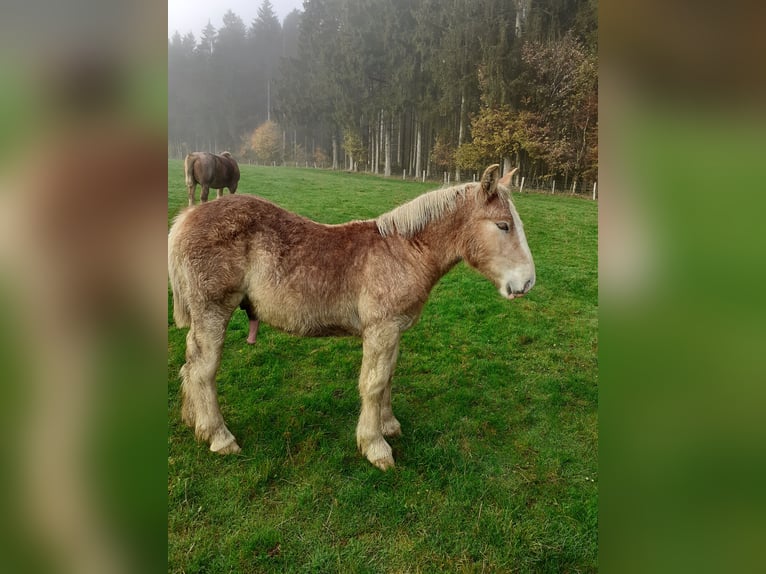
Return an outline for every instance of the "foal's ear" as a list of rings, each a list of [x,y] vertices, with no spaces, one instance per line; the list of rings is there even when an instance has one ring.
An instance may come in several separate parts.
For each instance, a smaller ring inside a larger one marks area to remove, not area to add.
[[[510,187],[511,183],[512,176],[518,171],[519,167],[515,168],[509,172],[498,181],[498,184],[502,185],[506,187]]]
[[[497,191],[497,186],[499,178],[500,167],[499,164],[493,164],[486,169],[481,178],[481,187],[487,196],[493,196]]]

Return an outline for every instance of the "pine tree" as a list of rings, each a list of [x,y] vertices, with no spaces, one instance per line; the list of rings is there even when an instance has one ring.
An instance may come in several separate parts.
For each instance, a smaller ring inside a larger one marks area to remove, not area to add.
[[[228,148],[250,150],[253,130],[269,120],[278,122],[281,144],[290,155],[303,160],[332,149],[332,167],[339,168],[344,154],[359,168],[390,174],[399,169],[411,174],[449,169],[477,170],[490,161],[521,165],[521,174],[531,178],[593,179],[597,174],[597,0],[308,0],[280,24],[269,0],[262,0],[256,17],[247,29],[239,16],[228,10],[218,31],[208,22],[197,45],[192,35],[173,34],[168,43],[168,125],[169,153],[179,155],[192,148],[219,151]]]

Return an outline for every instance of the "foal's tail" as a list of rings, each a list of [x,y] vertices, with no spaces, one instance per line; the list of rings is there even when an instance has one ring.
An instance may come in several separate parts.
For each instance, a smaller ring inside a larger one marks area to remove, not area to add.
[[[185,267],[180,250],[179,242],[182,234],[184,220],[188,209],[177,216],[170,230],[168,237],[168,270],[173,296],[173,313],[174,321],[177,327],[189,327],[191,323],[191,318],[187,295],[189,290],[188,281],[185,271]]]
[[[193,168],[194,162],[196,158],[191,154],[187,154],[184,160],[184,166],[185,182],[187,187],[194,185],[193,176]]]

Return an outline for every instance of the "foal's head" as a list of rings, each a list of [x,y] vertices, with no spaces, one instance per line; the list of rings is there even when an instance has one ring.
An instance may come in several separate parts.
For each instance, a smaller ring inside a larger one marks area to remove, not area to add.
[[[465,230],[467,234],[464,258],[467,263],[478,270],[495,284],[503,296],[509,299],[525,295],[535,285],[535,266],[526,238],[521,220],[511,200],[510,189],[510,179],[516,169],[499,180],[499,165],[495,164],[486,169],[476,189],[476,208],[471,214]]]

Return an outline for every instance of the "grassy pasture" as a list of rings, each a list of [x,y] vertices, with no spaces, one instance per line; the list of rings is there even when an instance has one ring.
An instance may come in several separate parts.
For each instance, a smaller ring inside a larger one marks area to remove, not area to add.
[[[526,298],[508,303],[485,278],[461,263],[436,286],[418,324],[404,335],[394,381],[393,406],[404,436],[391,440],[397,467],[382,474],[356,452],[355,431],[359,402],[356,386],[361,359],[361,341],[353,338],[300,339],[262,325],[256,346],[246,345],[247,319],[238,309],[230,324],[217,380],[222,413],[244,452],[224,458],[210,453],[181,422],[178,371],[183,363],[186,331],[172,325],[172,298],[168,298],[168,572],[592,572],[597,570],[597,204],[580,199],[538,194],[514,195],[537,266],[537,285]],[[331,223],[373,217],[436,186],[429,184],[318,170],[243,166],[239,193],[255,193],[317,221]],[[181,161],[169,161],[168,222],[186,202]]]

